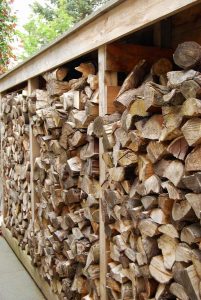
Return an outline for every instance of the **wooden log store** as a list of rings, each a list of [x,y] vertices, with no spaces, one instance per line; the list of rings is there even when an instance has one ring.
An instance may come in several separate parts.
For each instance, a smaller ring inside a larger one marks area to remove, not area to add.
[[[201,294],[201,114],[201,0],[113,0],[41,51],[0,78],[1,116],[1,178],[3,185],[2,213],[3,217],[2,231],[5,238],[48,300],[99,300],[152,300],[156,299],[201,300]]]

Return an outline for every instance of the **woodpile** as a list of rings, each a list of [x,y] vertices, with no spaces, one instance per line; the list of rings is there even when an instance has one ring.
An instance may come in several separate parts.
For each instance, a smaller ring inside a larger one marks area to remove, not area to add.
[[[167,299],[188,300],[201,300],[201,227],[200,222],[201,198],[201,47],[193,42],[187,42],[178,46],[173,56],[173,60],[161,57],[154,63],[144,59],[140,60],[126,78],[121,87],[115,87],[118,92],[114,100],[114,113],[99,117],[99,97],[98,76],[96,68],[92,62],[82,63],[73,70],[62,67],[44,74],[39,86],[28,96],[26,90],[6,95],[2,101],[2,140],[4,168],[4,223],[18,241],[21,248],[27,250],[41,275],[49,284],[60,300],[100,300],[100,268],[99,263],[101,244],[99,233],[99,205],[100,199],[107,243],[107,270],[106,287],[108,300],[163,300]],[[105,180],[99,184],[99,140],[104,153],[100,155],[106,166],[106,174],[100,174]],[[80,75],[72,79],[71,73]]]
[[[39,267],[40,273],[50,284],[53,291],[58,294],[59,299],[99,299],[99,166],[99,143],[93,132],[93,121],[98,115],[98,78],[95,72],[95,66],[91,63],[84,63],[76,68],[83,76],[69,81],[62,81],[65,77],[56,78],[55,74],[61,74],[62,72],[45,73],[44,77],[46,81],[46,89],[36,89],[29,98],[29,106],[33,122],[32,126],[33,134],[37,141],[41,156],[36,157],[34,165],[34,183],[36,206],[36,212],[34,228],[34,236],[29,240],[31,257],[35,265]],[[65,76],[68,72],[63,69]]]
[[[139,61],[125,80],[114,102],[118,113],[109,116],[96,118],[94,122],[95,134],[103,139],[104,152],[103,158],[107,168],[107,179],[104,184],[103,214],[105,223],[105,228],[110,254],[108,263],[107,284],[108,299],[137,299],[141,300],[154,299],[176,299],[180,300],[189,299],[201,299],[201,228],[200,224],[201,194],[200,176],[201,172],[201,93],[201,70],[200,66],[201,48],[195,43],[188,42],[178,46],[174,54],[174,61],[184,70],[174,70],[172,62],[166,59],[160,59],[151,66],[144,60]]]
[[[6,95],[2,100],[2,114],[3,128],[1,129],[3,154],[2,161],[3,159],[3,170],[4,178],[3,182],[4,190],[4,221],[6,225],[11,231],[14,237],[16,237],[20,246],[28,251],[27,246],[28,241],[31,231],[32,222],[31,221],[31,205],[30,172],[29,134],[29,123],[28,108],[26,100],[26,92],[25,90],[20,93],[14,93]]]

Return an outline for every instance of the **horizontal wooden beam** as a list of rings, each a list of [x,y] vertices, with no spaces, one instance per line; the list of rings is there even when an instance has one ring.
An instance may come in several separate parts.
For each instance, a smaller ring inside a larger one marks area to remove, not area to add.
[[[158,59],[163,57],[172,59],[173,50],[169,49],[162,48],[156,47],[151,47],[138,45],[126,44],[109,44],[107,46],[106,67],[106,71],[121,72],[130,72],[133,68],[139,61],[139,60],[143,59],[147,60],[150,64],[151,65],[158,60]]]
[[[17,239],[13,238],[11,233],[5,226],[5,224],[2,224],[2,233],[4,237],[18,258],[24,266],[31,276],[35,282],[46,298],[46,299],[51,300],[59,300],[56,294],[51,291],[51,288],[47,282],[43,279],[39,273],[38,269],[32,265],[30,256],[26,254],[26,252],[19,247]]]
[[[35,56],[30,59],[5,75],[0,80],[0,92],[8,89],[16,85],[64,63],[72,60],[91,51],[96,49],[100,46],[118,39],[130,33],[134,32],[151,24],[201,2],[201,0],[175,0],[167,3],[167,0],[117,0],[113,1],[102,10],[84,21],[48,47],[44,49]]]

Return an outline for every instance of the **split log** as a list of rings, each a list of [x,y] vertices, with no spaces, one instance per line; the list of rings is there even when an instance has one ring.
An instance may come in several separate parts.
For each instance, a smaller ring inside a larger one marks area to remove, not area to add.
[[[165,106],[162,108],[162,112],[164,120],[164,127],[160,137],[161,142],[162,141],[167,140],[171,140],[175,138],[176,137],[181,135],[180,130],[177,129],[180,127],[183,117],[180,112],[181,110],[180,106],[169,106]]]
[[[200,219],[201,213],[201,194],[196,194],[188,193],[190,194],[186,194],[185,196],[187,200],[191,206],[195,213],[198,219]]]
[[[193,41],[188,41],[178,45],[176,50],[174,53],[173,58],[175,63],[180,67],[184,69],[200,69],[201,53],[201,46],[197,43]]]
[[[182,181],[186,187],[187,188],[191,190],[195,193],[200,193],[201,191],[201,173],[199,172],[193,174],[188,176],[184,176],[182,179]]]
[[[179,71],[172,71],[167,73],[168,81],[168,85],[172,88],[178,88],[182,85],[181,84],[188,80],[192,80],[197,76],[200,74],[197,71],[193,70],[189,69],[191,70]]]
[[[175,257],[176,249],[178,243],[176,239],[174,238],[172,238],[166,235],[162,235],[158,240],[158,246],[161,250],[163,255],[164,263],[164,267],[169,270],[171,270],[175,261]]]
[[[178,299],[189,300],[189,298],[185,291],[183,286],[182,285],[175,282],[171,284],[170,287],[170,292],[178,298]]]
[[[158,282],[163,283],[167,283],[171,280],[172,276],[172,273],[165,268],[164,263],[162,256],[155,256],[151,261],[149,269],[151,274]]]
[[[155,222],[150,219],[143,219],[145,220],[141,220],[138,225],[139,231],[140,229],[141,234],[143,234],[147,236],[152,237],[157,234],[158,234],[158,226]]]
[[[190,221],[195,220],[195,215],[193,211],[191,206],[187,200],[182,200],[177,202],[175,201],[173,206],[172,213],[172,217],[174,221],[183,221],[181,220]]]
[[[199,93],[200,87],[200,85],[194,80],[190,80],[183,82],[181,85],[180,90],[183,96],[187,99],[192,98],[196,98],[197,93]]]
[[[60,67],[51,72],[47,72],[43,74],[43,77],[47,82],[53,80],[63,81],[65,77],[66,77],[68,73],[68,69],[64,67]]]
[[[167,224],[168,222],[168,218],[160,208],[155,208],[153,209],[152,210],[150,216],[152,220],[158,224]]]
[[[154,75],[158,76],[158,77],[162,75],[166,75],[167,72],[171,71],[173,67],[172,63],[169,59],[165,58],[161,58],[153,64],[151,70],[152,75]]]
[[[200,100],[195,98],[189,97],[183,104],[181,108],[181,114],[186,117],[199,117],[201,114],[201,102]]]
[[[197,147],[193,149],[194,150],[190,152],[186,158],[185,163],[185,167],[186,171],[200,171],[201,169],[201,163],[199,157],[200,159],[201,151],[201,147],[199,146],[197,146]]]
[[[189,146],[194,146],[201,143],[201,119],[197,118],[193,118],[193,119],[188,120],[183,126],[181,129],[186,140]]]
[[[163,118],[161,115],[153,115],[147,122],[141,121],[136,122],[135,124],[137,129],[141,132],[141,136],[144,138],[146,138],[152,140],[157,140],[160,138],[161,130],[162,130]]]
[[[70,90],[69,84],[68,82],[53,80],[52,80],[47,83],[47,90],[50,96],[55,96],[60,95],[69,90]]]
[[[183,230],[181,232],[181,241],[182,241],[190,245],[193,243],[196,243],[201,241],[201,228],[199,223],[195,223],[193,224],[183,228]]]
[[[183,177],[184,173],[184,166],[181,162],[177,160],[171,161],[162,160],[156,165],[155,170],[156,174],[157,174],[162,177],[164,177],[168,179],[176,186],[178,186],[180,183]]]
[[[184,137],[182,136],[173,140],[167,148],[167,151],[172,154],[175,158],[177,158],[181,160],[185,160],[184,159],[187,153],[188,149],[188,145]]]
[[[181,273],[181,277],[182,283],[186,293],[190,299],[200,300],[199,289],[199,280],[195,269],[193,265],[190,266],[184,269]]]
[[[141,60],[133,69],[124,82],[118,94],[117,98],[118,100],[118,96],[131,89],[132,89],[136,88],[140,86],[149,70],[149,68],[148,64],[145,60]]]
[[[162,188],[166,189],[168,192],[169,198],[177,200],[176,199],[182,200],[180,199],[184,199],[183,198],[182,192],[178,189],[170,182],[164,182],[161,184]]]
[[[152,141],[148,144],[147,148],[148,158],[152,161],[150,162],[155,163],[159,160],[164,156],[168,153],[167,152],[166,147],[161,143],[156,141]]]
[[[161,225],[158,229],[159,231],[168,236],[174,239],[175,238],[179,238],[179,236],[178,232],[175,227],[171,224],[163,224],[165,225]]]
[[[66,165],[68,173],[71,175],[69,176],[74,176],[79,175],[81,168],[81,161],[79,157],[72,157],[74,158],[70,158],[67,162],[67,165]]]
[[[94,65],[90,62],[86,63],[81,63],[78,67],[74,67],[76,68],[74,69],[80,72],[81,72],[83,77],[88,77],[90,75],[94,75],[95,73],[95,69]]]

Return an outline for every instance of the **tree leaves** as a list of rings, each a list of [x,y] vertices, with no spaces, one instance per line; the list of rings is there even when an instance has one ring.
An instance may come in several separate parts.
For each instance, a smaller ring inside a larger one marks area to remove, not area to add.
[[[15,29],[15,25],[16,19],[15,15],[12,14],[10,5],[12,1],[3,0],[5,1],[0,1],[0,74],[4,73],[7,69],[8,64],[11,57],[14,57],[12,50],[11,43],[13,40]]]
[[[44,5],[40,4],[38,0],[33,3],[32,7],[33,13],[28,23],[24,27],[24,32],[16,32],[22,41],[24,49],[24,53],[22,54],[21,59],[28,57],[33,54],[43,46],[47,44],[66,31],[74,24],[93,12],[95,10],[108,1],[109,0],[46,0]]]

